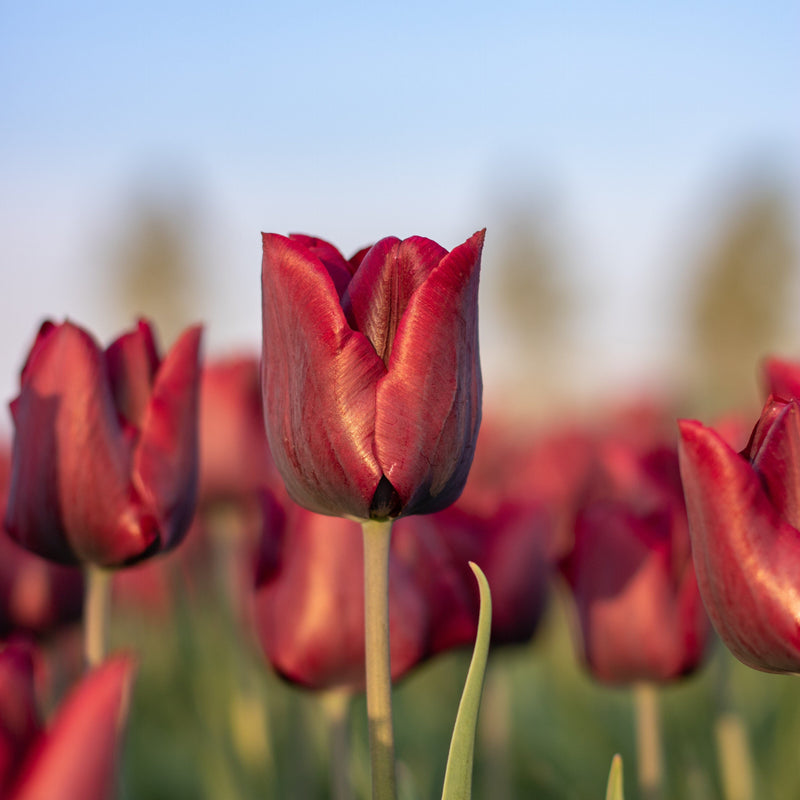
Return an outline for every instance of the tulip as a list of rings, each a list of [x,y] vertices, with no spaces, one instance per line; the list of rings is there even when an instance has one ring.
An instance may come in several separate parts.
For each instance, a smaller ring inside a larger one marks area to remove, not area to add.
[[[573,549],[560,565],[572,590],[583,640],[583,655],[594,678],[610,683],[659,682],[673,680],[694,670],[702,663],[710,630],[700,598],[691,557],[686,512],[680,487],[677,453],[668,445],[636,447],[630,442],[613,438],[600,445],[596,474],[576,512]]]
[[[681,420],[681,469],[697,573],[702,598],[716,631],[735,656],[748,666],[767,672],[800,672],[800,583],[797,566],[800,555],[800,407],[797,399],[769,397],[744,452],[736,453],[718,433],[696,421]]]
[[[133,663],[128,656],[115,656],[88,674],[60,706],[51,725],[43,730],[37,714],[33,681],[33,663],[30,651],[21,645],[11,644],[0,650],[0,796],[6,800],[107,800],[114,795],[117,750],[125,716]]]
[[[189,328],[160,362],[150,326],[142,320],[134,330],[120,337],[104,352],[86,331],[72,323],[43,323],[22,372],[20,394],[10,405],[15,429],[11,483],[5,525],[12,537],[29,550],[59,563],[122,567],[178,545],[187,530],[194,511],[197,465],[197,412],[200,328]]]
[[[312,689],[342,688],[362,692],[365,682],[364,591],[360,528],[354,521],[317,514],[265,492],[265,528],[259,551],[254,602],[255,627],[265,657],[285,679]],[[432,523],[411,517],[398,522],[393,533],[389,566],[391,650],[391,673],[394,680],[439,651],[472,642],[478,621],[473,589]]]
[[[477,314],[478,277],[484,233],[480,232],[449,253],[432,241],[417,236],[402,241],[389,237],[348,261],[330,244],[307,236],[263,235],[263,344],[262,381],[266,427],[272,455],[293,500],[315,512],[364,520],[434,512],[451,504],[460,495],[471,463],[480,420],[481,394]]]
[[[201,373],[199,419],[199,506],[204,507],[227,502],[250,503],[260,488],[274,481],[272,465],[265,432],[258,361],[256,357],[243,356],[206,363]]]

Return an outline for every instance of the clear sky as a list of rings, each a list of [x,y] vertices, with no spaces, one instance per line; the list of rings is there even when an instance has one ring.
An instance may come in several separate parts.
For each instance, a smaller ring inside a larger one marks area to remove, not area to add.
[[[2,263],[0,389],[6,398],[16,390],[16,373],[41,318],[70,316],[106,339],[130,322],[110,317],[97,286],[102,247],[124,215],[132,193],[149,181],[189,194],[203,221],[197,243],[216,303],[207,308],[210,350],[259,341],[259,231],[306,231],[332,240],[347,252],[385,235],[426,234],[450,248],[487,224],[487,261],[492,261],[492,225],[505,187],[524,186],[548,199],[568,250],[571,270],[597,298],[585,323],[587,352],[623,353],[612,361],[642,367],[649,349],[668,337],[658,308],[677,237],[686,237],[729,177],[754,166],[779,172],[795,193],[800,175],[800,6],[795,2],[561,2],[322,3],[50,2],[0,0],[0,256]]]

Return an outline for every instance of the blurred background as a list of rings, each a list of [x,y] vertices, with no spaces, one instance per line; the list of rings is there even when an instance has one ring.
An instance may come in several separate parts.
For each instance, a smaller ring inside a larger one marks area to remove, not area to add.
[[[347,255],[385,235],[426,235],[450,249],[486,226],[481,294],[481,330],[486,406],[559,425],[601,401],[637,401],[645,391],[708,421],[729,410],[758,412],[758,361],[770,351],[800,357],[800,117],[796,112],[800,69],[800,6],[795,2],[558,3],[325,3],[192,3],[0,2],[0,401],[14,396],[23,359],[43,318],[71,318],[108,342],[142,314],[154,319],[164,349],[187,323],[204,320],[208,355],[260,349],[260,231],[305,232],[330,240]],[[180,606],[160,628],[131,611],[119,640],[144,655],[125,763],[130,798],[262,797],[267,774],[277,797],[325,795],[326,738],[313,697],[285,687],[239,644],[225,610],[211,594],[200,616]],[[592,684],[571,655],[564,610],[556,604],[534,644],[499,659],[486,708],[477,773],[481,797],[600,797],[612,752],[633,760],[630,696]],[[694,681],[665,690],[663,709],[674,797],[718,798],[722,778],[709,771],[715,692],[728,681],[748,727],[762,786],[783,788],[765,796],[794,800],[799,789],[795,757],[800,715],[795,684],[738,667],[717,647],[712,665]],[[461,651],[413,674],[398,690],[398,746],[425,797],[436,795],[467,656]],[[274,721],[273,741],[256,743],[252,760],[228,732],[263,727],[262,713]],[[362,706],[353,721],[354,770],[363,796],[367,782]],[[235,760],[249,763],[251,788],[229,786]],[[244,704],[230,710],[220,685],[244,686]],[[505,758],[514,762],[517,794],[502,786]],[[569,472],[547,455],[540,474]],[[10,436],[10,419],[2,413],[0,435]],[[502,734],[504,712],[514,723]]]
[[[800,353],[797,317],[800,141],[796,94],[800,62],[800,13],[795,2],[674,3],[646,8],[623,2],[507,3],[497,7],[468,2],[234,4],[54,2],[0,3],[0,239],[2,246],[0,396],[16,393],[18,369],[42,318],[69,316],[107,341],[142,312],[154,318],[165,347],[186,321],[206,321],[208,353],[260,346],[260,231],[314,233],[349,253],[386,235],[426,235],[450,248],[487,226],[482,292],[482,341],[487,394],[531,411],[646,387],[703,387],[708,410],[735,406],[732,392],[755,398],[755,361],[769,350]]]

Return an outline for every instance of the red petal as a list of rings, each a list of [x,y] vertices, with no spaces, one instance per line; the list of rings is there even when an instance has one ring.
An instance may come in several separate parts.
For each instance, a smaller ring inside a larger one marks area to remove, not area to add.
[[[34,688],[34,664],[30,648],[21,644],[10,643],[0,650],[0,797],[7,797],[6,791],[13,780],[25,754],[36,738],[39,732],[39,723]]]
[[[45,339],[37,341],[34,358],[30,359],[15,407],[14,463],[6,522],[11,535],[26,548],[50,559],[63,562],[88,561],[103,566],[115,566],[147,550],[154,536],[132,501],[129,478],[130,450],[114,404],[102,353],[90,335],[68,322],[51,330]]]
[[[331,244],[324,240],[314,237],[301,234],[290,234],[290,239],[298,243],[315,256],[323,263],[336,288],[339,298],[343,295],[351,279],[355,267]]]
[[[767,393],[786,400],[795,399],[800,399],[800,363],[776,358],[768,358],[764,364],[764,375]]]
[[[134,485],[162,527],[162,549],[170,549],[180,541],[188,529],[195,508],[198,470],[198,410],[200,375],[200,349],[202,328],[197,325],[184,332],[165,357],[157,373],[151,396],[145,411],[139,440],[135,448],[133,477]]]
[[[373,451],[376,382],[386,370],[366,337],[348,327],[332,280],[320,260],[301,245],[277,234],[265,234],[262,279],[263,342],[262,387],[266,425],[271,451],[292,498],[303,506],[322,513],[368,518],[370,502],[382,475]]]
[[[105,354],[109,377],[117,409],[128,422],[139,429],[150,395],[154,377],[159,365],[159,358],[152,330],[146,321],[140,319],[136,329],[119,337],[106,350]]]
[[[784,520],[796,528],[800,528],[800,410],[796,401],[792,402],[781,407],[780,413],[770,419],[770,424],[756,451],[751,457],[754,465],[764,480],[766,491],[774,507]]]
[[[12,794],[13,800],[106,800],[115,793],[115,770],[118,745],[127,710],[127,702],[133,666],[131,658],[119,656],[111,659],[87,675],[62,705],[53,724],[23,765],[21,777]]]
[[[446,507],[460,495],[471,463],[480,420],[482,391],[478,344],[478,278],[484,234],[482,230],[447,255],[413,295],[398,328],[387,373],[378,385],[375,430],[376,453],[383,472],[402,498],[406,513],[427,513]]]
[[[359,267],[342,299],[342,306],[352,328],[365,334],[385,364],[388,364],[397,329],[411,297],[447,254],[446,250],[433,241],[420,237],[414,237],[401,241],[393,237],[382,240],[372,247],[361,261]]]
[[[694,421],[680,421],[682,439],[679,449],[697,580],[704,603],[715,627],[725,643],[739,659],[749,666],[767,671],[800,671],[800,533],[781,519],[769,500],[753,467],[728,446],[717,433]]]

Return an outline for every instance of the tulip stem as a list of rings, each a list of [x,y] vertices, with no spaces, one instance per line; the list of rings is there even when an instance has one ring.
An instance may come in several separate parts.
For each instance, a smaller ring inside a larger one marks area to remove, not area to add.
[[[87,667],[91,668],[99,665],[105,659],[108,647],[108,637],[111,601],[111,585],[112,571],[89,563],[85,568],[85,577],[86,583],[84,607],[84,653]]]
[[[661,800],[662,794],[663,771],[658,697],[656,685],[649,683],[639,683],[634,686],[634,698],[636,718],[636,731],[638,778],[641,800]]]
[[[366,691],[372,779],[372,800],[396,800],[394,737],[392,723],[388,585],[389,569],[389,548],[392,523],[388,521],[371,521],[362,522],[364,550]]]

